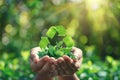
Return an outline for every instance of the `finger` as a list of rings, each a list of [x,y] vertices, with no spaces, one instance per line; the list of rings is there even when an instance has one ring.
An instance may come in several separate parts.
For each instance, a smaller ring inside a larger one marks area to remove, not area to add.
[[[55,77],[57,75],[57,71],[55,65],[53,65],[52,68],[55,74]]]
[[[67,75],[71,73],[71,69],[66,63],[64,59],[65,58],[60,58],[62,59],[60,63],[58,59],[59,64],[61,67],[64,73],[63,75]]]
[[[82,56],[82,50],[78,48],[74,47],[73,47],[71,51],[77,58],[79,60]]]
[[[66,65],[62,65],[62,64],[64,60],[61,56],[60,58],[57,59],[57,66],[56,64],[57,67],[58,75],[64,75],[65,73],[65,69],[64,71],[63,66],[64,66]]]
[[[40,59],[37,65],[37,67],[41,69],[46,62],[49,61],[50,57],[46,55],[47,56],[45,56],[41,58]]]
[[[69,56],[65,55],[64,54],[63,59],[68,62],[73,63],[73,61]]]
[[[45,62],[48,62],[52,64],[55,64],[55,58],[50,57],[48,55],[44,56],[44,57],[40,59],[39,64],[38,62],[39,67],[43,67],[41,66],[45,64]]]
[[[34,47],[36,48],[32,48],[30,52],[30,56],[31,60],[35,61],[36,64],[37,60],[38,62],[39,56],[37,55],[38,51],[41,51],[40,47]]]
[[[56,60],[54,57],[50,57],[50,60],[51,58],[54,62],[55,64]]]
[[[82,59],[84,58],[80,58],[80,59],[73,63],[72,66],[75,72],[78,70],[79,70],[80,67],[82,63]]]
[[[49,70],[51,65],[50,64],[49,62],[45,62],[47,63],[45,64],[44,65],[41,69],[42,70],[39,70],[38,74],[43,75],[44,76],[46,72],[46,76],[48,72],[48,70]]]
[[[30,65],[33,72],[37,72],[38,70],[37,66],[30,58]]]
[[[66,56],[63,56],[64,59],[66,63],[71,70],[71,72],[75,72],[76,70],[73,60],[69,57],[65,55]]]
[[[61,70],[59,66],[57,60],[56,63],[54,65],[56,73],[57,75],[61,74],[58,72]]]
[[[58,58],[58,64],[61,69],[60,68],[59,75],[64,76],[73,74],[73,71],[65,61],[64,58]]]
[[[52,61],[54,60],[49,60],[48,63],[47,61],[45,65],[44,63],[44,65],[39,72],[39,74],[43,75],[44,76],[46,74],[48,76],[50,72],[50,70],[54,62]]]
[[[76,62],[75,63],[75,67],[79,69],[82,63],[83,58],[81,58]]]
[[[48,60],[49,60],[49,56],[44,56],[44,57],[40,59],[38,63],[34,63],[30,58],[31,69],[32,68],[34,72],[38,72],[44,65],[44,63],[45,65]]]
[[[39,57],[37,55],[36,57],[34,57],[33,61],[36,65],[39,61]]]
[[[36,54],[32,54],[32,52],[30,55],[30,59],[35,63],[37,63],[39,60],[39,56]]]
[[[49,77],[57,76],[57,71],[55,67],[55,65],[52,65],[49,72]]]

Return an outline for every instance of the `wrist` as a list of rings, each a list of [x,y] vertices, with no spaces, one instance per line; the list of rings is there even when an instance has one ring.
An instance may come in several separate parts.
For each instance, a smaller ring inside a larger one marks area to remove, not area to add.
[[[79,80],[79,79],[76,74],[71,75],[61,76],[58,76],[58,79],[61,80]]]
[[[53,77],[50,77],[46,75],[37,74],[35,80],[53,80]]]

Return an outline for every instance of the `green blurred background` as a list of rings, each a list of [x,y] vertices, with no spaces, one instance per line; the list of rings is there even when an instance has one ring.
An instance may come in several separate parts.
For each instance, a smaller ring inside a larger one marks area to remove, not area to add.
[[[72,36],[74,40],[77,47],[82,49],[84,57],[83,64],[80,69],[77,73],[78,77],[82,80],[120,80],[120,25],[120,1],[118,0],[0,0],[0,80],[33,80],[35,74],[31,71],[29,63],[29,53],[31,48],[38,46],[39,42],[41,36],[45,34],[48,28],[55,25],[63,25],[67,29],[67,33]]]

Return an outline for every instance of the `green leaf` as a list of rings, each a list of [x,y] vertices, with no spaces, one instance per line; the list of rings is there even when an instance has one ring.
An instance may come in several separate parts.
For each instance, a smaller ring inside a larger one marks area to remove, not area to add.
[[[72,53],[67,54],[69,57],[76,60],[78,58]]]
[[[49,28],[46,34],[48,37],[52,39],[55,35],[56,33],[56,27],[53,26]]]
[[[63,50],[65,54],[70,53],[72,48],[73,47],[68,48],[70,47],[64,47],[66,48],[61,48],[62,52]]]
[[[56,26],[56,31],[58,32],[58,36],[65,36],[66,35],[66,31],[64,27],[62,26]]]
[[[60,49],[63,51],[65,55],[67,55],[73,59],[77,59],[75,55],[72,53],[71,54],[72,47],[68,47]]]
[[[48,48],[50,48],[48,50],[51,57],[55,56],[54,55],[55,48],[51,45],[50,44]]]
[[[40,58],[46,55],[45,52],[38,52],[38,55]]]
[[[67,47],[71,47],[74,46],[74,42],[72,38],[70,36],[66,36],[63,40],[63,41]]]
[[[41,39],[39,43],[40,48],[46,48],[49,43],[50,43],[47,37],[41,37]]]
[[[64,52],[60,50],[57,50],[55,53],[56,56],[60,57],[64,55]]]
[[[56,46],[57,48],[61,48],[63,44],[63,41],[58,41],[60,42],[56,42]]]

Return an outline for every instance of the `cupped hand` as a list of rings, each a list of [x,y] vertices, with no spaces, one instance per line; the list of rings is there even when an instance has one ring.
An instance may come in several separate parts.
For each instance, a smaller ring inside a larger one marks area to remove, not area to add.
[[[38,54],[37,56],[38,51],[41,51],[40,47],[36,47],[36,48],[31,49],[30,56],[30,62],[31,68],[33,71],[38,73],[38,75],[42,76],[51,77],[55,76],[57,73],[55,69],[54,63],[55,65],[55,59],[51,57],[47,56],[45,56],[41,58],[39,58]]]
[[[64,56],[57,59],[57,64],[56,65],[58,76],[65,76],[74,75],[75,72],[80,68],[82,61],[82,51],[79,49],[75,47],[73,47],[71,53],[72,51],[72,55],[73,54],[78,58],[76,59],[72,59],[69,57],[65,55]]]

